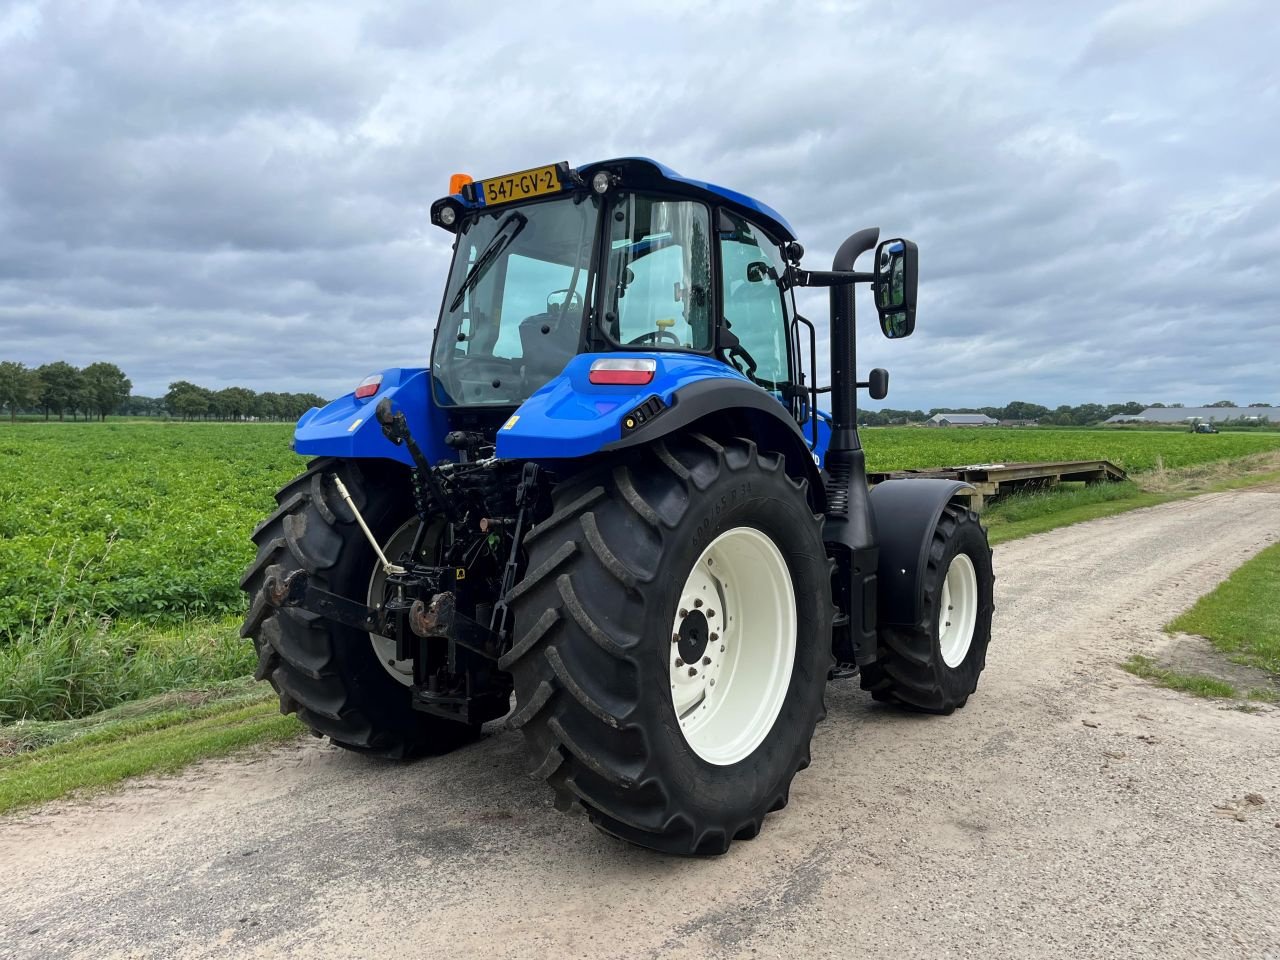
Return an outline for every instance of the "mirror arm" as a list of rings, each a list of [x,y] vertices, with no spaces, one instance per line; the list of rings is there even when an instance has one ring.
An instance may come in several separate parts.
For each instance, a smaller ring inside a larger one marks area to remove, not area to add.
[[[845,271],[814,271],[794,270],[793,274],[795,278],[793,285],[807,287],[828,287],[848,285],[865,282],[873,282],[877,279],[875,272]]]

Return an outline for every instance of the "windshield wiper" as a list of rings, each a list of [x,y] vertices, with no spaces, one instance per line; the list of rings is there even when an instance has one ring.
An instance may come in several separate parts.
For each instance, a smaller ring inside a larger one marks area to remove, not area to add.
[[[461,304],[465,296],[479,281],[498,256],[505,248],[523,229],[527,224],[528,220],[526,216],[517,211],[511,213],[498,227],[494,237],[478,257],[467,274],[449,308],[450,312],[456,310]],[[514,223],[514,229],[510,229]]]

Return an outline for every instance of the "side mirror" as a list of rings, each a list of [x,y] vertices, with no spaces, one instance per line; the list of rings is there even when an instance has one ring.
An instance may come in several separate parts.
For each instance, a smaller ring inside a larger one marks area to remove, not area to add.
[[[872,399],[879,400],[884,399],[888,393],[889,376],[887,370],[880,368],[873,368],[869,373],[868,390],[869,395]]]
[[[874,289],[875,301],[883,334],[890,339],[905,338],[914,332],[918,276],[918,247],[910,241],[901,238],[884,241],[877,246]]]
[[[887,396],[888,392],[889,376],[888,371],[882,368],[873,368],[869,374],[868,380],[864,382],[857,382],[855,386],[868,390],[869,395],[872,399],[881,400]]]

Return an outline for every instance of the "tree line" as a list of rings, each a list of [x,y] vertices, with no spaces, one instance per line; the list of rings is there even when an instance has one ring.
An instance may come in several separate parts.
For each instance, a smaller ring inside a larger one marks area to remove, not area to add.
[[[14,361],[0,361],[0,410],[7,410],[11,422],[20,413],[42,413],[47,421],[51,416],[105,420],[108,415],[172,417],[184,419],[249,420],[294,420],[312,406],[323,406],[328,400],[314,393],[259,392],[236,386],[213,390],[185,381],[174,381],[163,398],[131,394],[132,382],[117,365],[100,361],[80,369],[62,360],[33,368]]]
[[[244,387],[234,386],[216,390],[208,389],[187,381],[177,381],[170,384],[166,395],[151,402],[163,405],[170,415],[186,419],[249,420],[295,420],[312,407],[322,407],[329,401],[313,393],[256,392]]]
[[[1001,421],[1034,421],[1040,424],[1064,426],[1088,426],[1118,415],[1137,416],[1149,407],[1183,408],[1183,403],[1155,403],[1145,404],[1134,401],[1104,405],[1093,403],[1087,403],[1074,406],[1063,405],[1053,408],[1023,401],[1014,401],[1002,407],[933,407],[929,411],[886,409],[876,410],[860,409],[858,415],[859,425],[876,426],[924,422],[938,413],[960,413],[983,414]],[[1235,403],[1227,399],[1204,405],[1208,407],[1236,407]],[[1270,408],[1270,403],[1249,403],[1248,408]]]
[[[42,412],[47,420],[53,415],[103,419],[109,414],[132,416],[167,416],[189,420],[295,420],[310,408],[328,403],[323,397],[313,393],[256,392],[238,385],[214,390],[183,380],[172,382],[163,398],[133,395],[131,381],[117,365],[99,361],[81,369],[61,360],[30,369],[20,362],[4,361],[0,363],[0,409],[7,409],[11,421],[21,412]],[[1183,407],[1183,403],[1138,403],[1061,405],[1055,408],[1023,401],[1014,401],[1002,407],[934,407],[929,410],[859,409],[858,422],[864,426],[920,423],[939,413],[981,413],[1001,421],[1035,421],[1045,425],[1087,426],[1120,414],[1136,416],[1148,407]],[[1236,407],[1232,401],[1222,400],[1204,405],[1212,407]],[[1270,408],[1269,403],[1249,403],[1249,408]]]
[[[43,410],[46,420],[54,413],[62,421],[69,412],[74,420],[78,418],[105,420],[107,415],[115,412],[130,394],[132,383],[119,367],[111,363],[97,362],[80,369],[61,360],[32,369],[13,361],[0,361],[0,406],[7,408],[11,421],[19,412]]]

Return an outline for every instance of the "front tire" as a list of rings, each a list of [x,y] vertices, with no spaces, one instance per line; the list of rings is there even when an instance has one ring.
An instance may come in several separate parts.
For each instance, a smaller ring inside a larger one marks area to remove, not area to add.
[[[977,514],[954,501],[945,506],[929,542],[923,585],[923,607],[921,623],[914,627],[886,626],[879,630],[877,661],[862,668],[861,685],[876,700],[934,714],[949,714],[964,705],[975,690],[986,659],[993,609],[993,573],[990,548]]]
[[[824,714],[823,691],[832,660],[830,567],[805,485],[786,476],[781,457],[740,438],[720,443],[700,435],[681,435],[660,441],[566,481],[553,492],[553,514],[529,534],[527,574],[512,592],[515,645],[499,664],[513,675],[518,703],[509,723],[522,730],[533,755],[534,775],[549,782],[562,809],[578,801],[600,829],[636,844],[672,854],[717,854],[758,833],[765,815],[786,805],[792,777],[809,763],[809,745],[815,725]],[[680,686],[675,669],[693,681],[706,681],[699,691]],[[771,605],[758,597],[769,592],[782,599]],[[706,702],[708,718],[691,728]],[[726,696],[712,701],[713,681]]]
[[[305,570],[315,586],[366,603],[377,562],[373,550],[332,483],[331,475],[340,476],[380,544],[390,545],[413,515],[412,496],[402,476],[352,461],[321,458],[277,493],[278,508],[252,535],[259,552],[240,583],[250,598],[250,609],[240,634],[252,640],[259,658],[255,678],[269,681],[278,694],[282,714],[294,713],[317,736],[328,736],[335,745],[355,751],[397,759],[428,753],[442,753],[476,739],[480,728],[421,713],[412,707],[412,695],[395,664],[380,662],[377,638],[299,608],[274,609],[262,589],[269,575],[282,579],[299,568]]]

